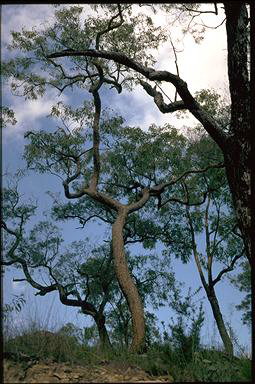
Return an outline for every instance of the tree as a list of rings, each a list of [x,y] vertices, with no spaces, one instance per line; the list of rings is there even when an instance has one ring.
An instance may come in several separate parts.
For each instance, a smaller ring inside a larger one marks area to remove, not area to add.
[[[106,325],[110,326],[113,334],[124,336],[127,347],[130,343],[130,322],[131,318],[123,295],[119,288],[113,266],[112,244],[111,240],[107,245],[100,246],[90,251],[88,241],[73,242],[64,248],[60,246],[63,240],[57,227],[48,221],[40,222],[32,228],[30,232],[26,235],[26,226],[36,207],[32,207],[29,211],[29,206],[21,202],[18,189],[4,189],[4,214],[2,224],[5,236],[4,240],[4,258],[0,263],[5,266],[14,266],[18,268],[22,268],[25,278],[19,279],[13,281],[25,281],[38,291],[36,295],[43,296],[51,292],[57,291],[62,304],[69,306],[80,308],[81,313],[92,317],[97,328],[101,349],[108,349],[112,347]],[[158,301],[164,302],[168,296],[165,292],[171,288],[175,282],[173,273],[166,270],[166,265],[161,265],[156,255],[141,255],[131,256],[129,252],[126,252],[130,274],[136,283],[144,306],[151,296],[153,307],[158,307]],[[125,326],[117,330],[115,313],[121,313],[123,318],[127,318]],[[125,236],[125,242],[132,241],[141,241],[138,235],[135,239],[134,230]],[[15,228],[10,228],[10,218]],[[153,290],[154,285],[159,288]]]
[[[245,244],[246,255],[251,265],[251,242],[252,238],[250,198],[251,192],[251,142],[250,111],[251,107],[250,98],[250,85],[248,63],[249,25],[249,20],[247,6],[244,2],[229,3],[225,1],[224,6],[226,17],[226,26],[228,57],[228,67],[229,87],[231,99],[231,117],[230,124],[226,133],[218,121],[201,106],[188,90],[187,83],[178,76],[166,71],[159,71],[144,65],[142,61],[132,57],[128,52],[123,50],[119,52],[113,44],[102,51],[98,43],[94,49],[76,49],[69,51],[57,51],[48,55],[49,60],[64,57],[85,57],[100,58],[111,60],[132,70],[153,82],[169,82],[175,87],[180,99],[166,104],[161,93],[157,89],[138,77],[140,83],[146,92],[151,96],[162,113],[170,113],[180,110],[186,109],[198,120],[220,148],[224,156],[224,162],[238,222]],[[97,33],[97,43],[102,36],[102,33]],[[110,32],[110,27],[107,32],[104,33]]]
[[[3,227],[5,236],[4,246],[4,258],[1,262],[2,265],[7,266],[13,265],[22,268],[25,278],[21,279],[15,279],[15,281],[25,281],[38,291],[36,295],[43,296],[51,292],[58,291],[59,297],[62,304],[80,308],[83,313],[92,317],[97,326],[101,342],[103,348],[110,347],[110,343],[107,331],[105,327],[105,322],[104,309],[109,299],[108,297],[111,283],[114,278],[112,268],[110,267],[111,259],[108,255],[104,255],[105,249],[94,250],[99,253],[99,258],[91,265],[88,258],[87,263],[84,243],[74,242],[65,250],[61,250],[61,244],[63,240],[57,227],[48,221],[40,222],[32,229],[28,235],[25,235],[25,227],[31,216],[35,211],[35,206],[31,206],[21,203],[19,194],[17,190],[9,189],[4,189],[3,193],[4,203],[2,227]],[[41,271],[45,277],[45,281],[41,282],[40,274],[36,276],[35,271]],[[80,271],[78,262],[81,258],[83,262]],[[14,221],[15,228],[11,228],[10,219]],[[99,271],[101,274],[98,278],[98,264],[102,267]],[[74,299],[69,297],[74,295]]]
[[[122,291],[128,303],[132,318],[132,339],[131,350],[136,351],[141,349],[144,341],[145,327],[143,306],[137,287],[130,274],[125,256],[125,226],[130,216],[143,208],[153,196],[160,200],[160,196],[166,188],[172,187],[193,172],[205,172],[207,168],[199,170],[189,169],[180,174],[180,169],[176,167],[176,160],[177,154],[181,152],[185,138],[167,125],[164,129],[164,140],[170,143],[165,153],[174,152],[169,156],[168,165],[164,177],[157,176],[157,167],[162,161],[162,153],[157,149],[157,129],[152,127],[148,135],[144,134],[141,129],[131,129],[122,125],[122,119],[118,117],[110,117],[105,113],[101,115],[101,107],[99,93],[95,90],[95,114],[91,115],[91,103],[85,103],[83,107],[74,110],[69,106],[59,104],[52,109],[52,114],[62,119],[62,126],[52,133],[30,131],[26,135],[30,142],[25,149],[25,158],[29,167],[42,172],[49,172],[57,175],[63,180],[64,194],[69,199],[80,199],[84,196],[87,196],[108,211],[112,211],[112,248],[115,271]],[[155,152],[155,174],[151,176],[146,168],[154,164],[148,164],[150,150]],[[129,140],[136,143],[135,159],[130,152],[130,145]],[[129,157],[127,165],[124,153],[118,154],[118,147],[123,148]],[[78,122],[78,126],[71,131],[67,126],[74,122]],[[221,163],[209,165],[209,167],[222,167]],[[86,149],[89,144],[92,136],[92,149]],[[99,142],[106,146],[99,150]],[[135,170],[140,167],[140,174]],[[148,143],[146,148],[144,138]],[[172,155],[176,152],[176,157]]]
[[[191,169],[191,165],[204,172],[187,172],[180,180],[164,190],[158,197],[158,204],[159,214],[152,213],[155,211],[154,203],[149,201],[146,207],[146,212],[153,224],[153,231],[158,240],[162,240],[167,247],[166,258],[180,256],[185,263],[193,252],[194,257],[201,281],[210,303],[217,326],[227,353],[233,356],[233,346],[223,319],[215,290],[215,286],[227,273],[231,272],[244,253],[244,249],[240,232],[238,231],[224,170],[220,168],[207,166],[213,161],[221,164],[222,154],[210,137],[202,132],[199,126],[190,133],[190,139],[185,139],[169,126],[158,128],[152,125],[146,133],[133,128],[126,130],[122,140],[119,129],[117,145],[111,155],[118,165],[118,183],[123,186],[128,176],[135,180],[137,184],[148,185],[153,182],[159,185],[171,175],[180,174],[183,169]],[[203,91],[199,96],[204,104],[204,108],[213,110],[220,109],[219,113],[223,117],[227,107],[219,105],[218,95]],[[204,233],[205,239],[204,250],[198,252],[196,235]],[[221,265],[219,272],[213,277],[213,267]],[[149,225],[146,231],[148,237],[150,232]],[[133,148],[132,156],[127,155]],[[153,232],[150,238],[153,242]],[[204,277],[206,272],[209,278]],[[111,169],[115,169],[111,163]],[[126,169],[128,175],[124,174]]]
[[[187,109],[197,118],[223,151],[229,182],[240,227],[245,240],[247,258],[250,260],[250,240],[251,236],[249,208],[250,159],[249,124],[249,106],[248,78],[246,65],[247,51],[243,42],[247,34],[248,19],[245,5],[235,6],[235,10],[243,23],[236,23],[236,17],[226,4],[227,32],[229,39],[229,54],[233,56],[237,52],[242,52],[243,60],[229,60],[232,106],[231,124],[227,135],[217,121],[191,95],[185,82],[178,76],[165,71],[156,71],[147,65],[153,65],[155,61],[148,49],[156,49],[161,42],[166,40],[166,33],[153,25],[153,19],[140,13],[134,14],[131,5],[102,5],[104,16],[87,18],[85,23],[81,22],[82,7],[61,8],[55,11],[56,22],[40,30],[13,32],[13,42],[11,47],[26,53],[3,64],[3,71],[6,76],[12,78],[11,90],[28,98],[35,98],[42,95],[48,87],[54,87],[62,93],[66,89],[76,87],[82,90],[88,90],[92,97],[94,108],[94,115],[91,119],[93,140],[92,148],[85,147],[82,151],[78,151],[70,133],[58,131],[54,134],[58,140],[58,152],[54,147],[57,142],[52,134],[49,142],[43,147],[44,136],[33,133],[26,134],[33,144],[29,160],[32,164],[36,157],[35,151],[41,150],[37,155],[46,158],[46,164],[37,164],[38,169],[42,171],[49,170],[62,173],[65,196],[69,199],[77,199],[87,195],[114,212],[115,220],[112,227],[113,253],[116,273],[123,293],[127,300],[132,315],[133,335],[132,349],[135,351],[140,349],[144,339],[144,317],[143,308],[138,291],[129,273],[124,252],[123,230],[129,215],[138,210],[142,209],[152,196],[159,199],[165,188],[173,185],[177,181],[172,179],[158,185],[152,182],[149,188],[141,184],[130,184],[125,186],[135,192],[127,205],[98,189],[102,174],[101,170],[102,164],[99,153],[101,108],[101,101],[99,93],[104,85],[114,87],[120,94],[123,86],[129,88],[140,83],[148,94],[153,97],[158,107],[164,112],[170,112]],[[149,80],[159,82],[166,81],[174,85],[181,99],[165,105],[162,94],[142,79],[141,75]],[[234,78],[240,65],[243,69],[240,75],[243,83],[242,102],[245,108],[237,109],[238,113],[233,113],[236,97],[236,83]],[[233,168],[235,152],[240,156],[238,166]],[[232,49],[233,38],[239,46],[238,50]],[[231,25],[244,27],[231,32]],[[248,147],[243,150],[243,136]],[[76,182],[82,176],[85,184]],[[96,13],[99,6],[91,6]],[[187,175],[187,169],[178,180]],[[130,69],[135,71],[135,76],[131,76]],[[68,150],[73,143],[73,152]],[[55,59],[63,57],[60,63]],[[242,125],[236,123],[242,118]],[[76,139],[82,139],[78,132]],[[85,168],[89,163],[91,168]],[[70,190],[72,184],[74,191]]]
[[[201,174],[190,174],[188,180],[183,180],[179,192],[178,199],[174,199],[177,206],[173,207],[167,193],[162,200],[162,209],[159,222],[163,226],[167,221],[169,228],[168,234],[160,237],[167,247],[166,254],[168,258],[172,255],[181,257],[184,262],[188,261],[193,252],[195,264],[199,273],[199,277],[208,299],[221,337],[226,351],[229,355],[233,356],[233,345],[225,325],[215,290],[215,286],[220,282],[222,278],[231,272],[242,258],[245,252],[241,235],[234,216],[232,203],[224,170],[213,168]],[[219,159],[221,155],[217,147],[208,135],[202,134],[200,130],[195,132],[187,150],[186,162],[188,159],[199,168],[204,168],[211,159]],[[178,231],[179,249],[176,253],[176,245],[172,243],[172,231]],[[200,195],[204,188],[206,192],[202,201]],[[177,219],[172,215],[175,210]],[[218,273],[214,273],[217,266]]]

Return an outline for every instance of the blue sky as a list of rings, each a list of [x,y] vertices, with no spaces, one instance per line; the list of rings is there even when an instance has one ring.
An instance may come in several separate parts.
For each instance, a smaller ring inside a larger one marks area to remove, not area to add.
[[[181,77],[187,82],[190,90],[195,92],[203,88],[214,88],[228,98],[227,87],[228,83],[226,61],[226,38],[223,26],[215,30],[210,30],[206,33],[204,41],[199,45],[195,45],[193,39],[188,35],[182,43],[184,49],[178,56],[178,62]],[[22,156],[25,142],[23,136],[25,131],[32,129],[37,130],[47,128],[54,123],[51,119],[46,118],[53,104],[60,100],[64,102],[77,104],[87,95],[68,92],[59,98],[58,92],[51,90],[43,98],[33,101],[25,101],[21,98],[12,96],[4,85],[3,90],[3,102],[14,108],[18,123],[3,130],[3,171],[15,172],[16,168],[25,166]],[[73,322],[80,326],[88,325],[88,320],[82,315],[77,315],[77,309],[65,307],[59,303],[57,293],[52,293],[44,297],[34,297],[35,290],[24,283],[12,283],[12,277],[22,277],[21,272],[9,268],[4,277],[4,302],[10,302],[12,294],[24,293],[27,299],[27,303],[22,312],[15,320],[19,323],[38,312],[38,317],[41,321],[51,313],[50,328],[59,323]],[[130,126],[140,126],[145,130],[152,122],[160,125],[167,122],[181,129],[182,125],[191,126],[195,119],[177,120],[175,115],[165,115],[161,114],[151,99],[141,87],[137,87],[131,94],[126,91],[119,95],[114,91],[105,91],[102,96],[104,105],[113,108],[117,113],[121,113]],[[28,28],[34,25],[39,25],[45,20],[51,20],[52,14],[51,5],[6,5],[2,6],[2,59],[7,57],[6,44],[10,42],[10,30],[19,30],[23,25]],[[249,346],[251,337],[247,328],[241,324],[241,313],[236,310],[234,306],[243,298],[242,294],[225,279],[215,286],[224,317],[230,321],[239,340],[240,344]],[[20,192],[38,198],[39,214],[51,207],[51,198],[45,193],[49,190],[56,192],[60,191],[63,199],[64,197],[60,180],[51,175],[40,175],[30,174],[20,183]],[[85,236],[90,236],[93,241],[99,243],[103,238],[103,231],[91,225],[82,230],[76,230],[77,223],[72,222],[68,224],[59,225],[63,228],[63,235],[67,243]],[[190,285],[194,290],[200,286],[199,276],[193,261],[185,265],[178,261],[174,261],[173,266],[177,279],[185,282],[186,291]],[[157,68],[175,71],[173,56],[169,47],[162,46],[159,50]],[[209,342],[213,335],[213,320],[210,306],[203,299],[206,319],[202,334],[204,342]],[[159,318],[167,323],[174,314],[168,307],[159,311]],[[207,24],[213,23],[212,16],[208,16]],[[169,87],[165,85],[164,92],[173,92]],[[197,298],[202,299],[205,295],[202,290]],[[157,18],[158,23],[168,21]],[[199,246],[203,247],[203,238]]]

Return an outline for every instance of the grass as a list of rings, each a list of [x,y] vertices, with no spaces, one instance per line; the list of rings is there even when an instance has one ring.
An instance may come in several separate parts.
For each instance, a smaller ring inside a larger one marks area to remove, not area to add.
[[[251,382],[251,360],[243,354],[240,358],[235,357],[231,359],[225,355],[223,351],[218,348],[209,348],[201,347],[197,352],[189,351],[183,351],[179,348],[171,346],[168,342],[154,343],[145,354],[139,355],[130,354],[127,349],[115,348],[114,350],[102,351],[96,346],[89,346],[83,343],[74,336],[59,332],[52,332],[48,331],[47,322],[41,325],[34,317],[26,326],[19,329],[10,328],[13,323],[10,318],[7,324],[7,329],[4,328],[5,339],[4,342],[4,351],[7,356],[11,356],[17,361],[23,361],[25,357],[32,360],[35,359],[43,361],[66,362],[72,365],[95,365],[105,362],[123,368],[128,366],[141,368],[152,376],[171,376],[177,382]]]
[[[247,358],[237,358],[229,359],[222,351],[214,349],[205,349],[194,353],[190,361],[186,361],[181,352],[170,348],[168,344],[162,345],[158,344],[151,347],[145,355],[131,355],[126,349],[104,352],[97,349],[97,347],[91,347],[80,344],[74,337],[45,331],[33,328],[24,332],[17,336],[6,341],[4,345],[4,349],[6,353],[17,356],[17,360],[22,360],[24,355],[34,359],[36,358],[43,361],[51,360],[57,362],[67,362],[73,364],[85,365],[97,364],[103,361],[120,366],[124,361],[126,366],[128,365],[142,368],[148,373],[154,376],[171,375],[175,381],[182,382],[226,382],[251,381],[251,361]]]

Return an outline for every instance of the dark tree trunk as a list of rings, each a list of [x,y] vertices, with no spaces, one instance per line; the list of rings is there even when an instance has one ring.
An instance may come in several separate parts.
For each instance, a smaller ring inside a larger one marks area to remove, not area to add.
[[[94,319],[96,323],[99,335],[100,343],[100,348],[103,350],[112,349],[112,347],[107,330],[105,326],[105,316],[102,314],[97,314],[94,318]]]
[[[232,195],[236,215],[243,238],[247,257],[251,265],[251,241],[252,237],[251,224],[251,120],[251,103],[250,86],[248,64],[248,42],[249,36],[247,8],[245,2],[226,2],[224,5],[226,16],[226,24],[228,55],[228,69],[229,85],[231,100],[231,114],[230,131],[225,148],[224,153],[227,177]]]

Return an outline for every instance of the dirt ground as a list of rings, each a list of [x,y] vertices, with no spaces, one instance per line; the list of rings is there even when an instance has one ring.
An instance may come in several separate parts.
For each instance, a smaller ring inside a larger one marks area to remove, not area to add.
[[[4,373],[4,383],[100,383],[118,383],[125,382],[138,383],[173,382],[174,380],[170,375],[166,376],[151,376],[147,373],[138,367],[128,365],[124,363],[117,363],[102,361],[96,365],[82,366],[63,363],[35,361],[31,360],[18,361],[8,358],[4,358],[3,363]]]

